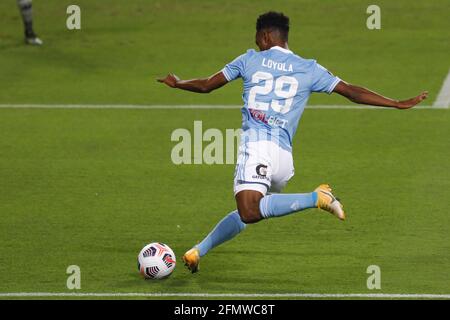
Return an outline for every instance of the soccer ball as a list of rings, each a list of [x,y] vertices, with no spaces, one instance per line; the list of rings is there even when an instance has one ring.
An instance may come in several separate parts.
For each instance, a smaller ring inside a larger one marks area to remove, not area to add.
[[[176,258],[174,253],[170,247],[162,243],[150,243],[143,248],[140,252],[138,256],[138,269],[141,274],[147,279],[161,279],[169,276],[173,271],[175,267],[176,263]]]

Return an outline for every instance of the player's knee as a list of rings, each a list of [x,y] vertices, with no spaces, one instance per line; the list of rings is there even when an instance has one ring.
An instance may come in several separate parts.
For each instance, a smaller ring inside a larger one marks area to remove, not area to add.
[[[259,207],[259,201],[257,202],[246,202],[239,206],[238,211],[242,221],[247,224],[255,223],[261,220],[262,218]]]
[[[259,205],[260,201],[263,196],[262,194],[256,191],[250,190],[243,190],[236,195],[236,199],[238,211],[241,219],[245,224],[255,223],[261,220],[262,216],[260,212]]]

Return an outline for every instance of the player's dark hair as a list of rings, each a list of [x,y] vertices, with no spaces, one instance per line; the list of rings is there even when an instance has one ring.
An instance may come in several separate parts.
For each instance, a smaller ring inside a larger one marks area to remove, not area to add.
[[[259,16],[256,23],[256,30],[259,31],[265,29],[275,29],[279,31],[284,39],[284,40],[288,41],[289,25],[289,17],[280,12],[269,11]]]

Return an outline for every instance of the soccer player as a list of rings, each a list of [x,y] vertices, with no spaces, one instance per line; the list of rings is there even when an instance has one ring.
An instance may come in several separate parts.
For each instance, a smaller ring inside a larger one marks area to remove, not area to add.
[[[426,98],[428,93],[424,92],[413,98],[401,101],[388,98],[362,87],[350,84],[333,75],[314,60],[302,58],[288,49],[289,18],[282,13],[268,12],[259,16],[256,23],[256,43],[260,52],[251,49],[228,64],[220,71],[207,78],[188,80],[181,80],[173,74],[157,80],[171,87],[199,93],[208,93],[238,78],[242,78],[244,88],[242,114],[242,134],[234,180],[234,191],[237,209],[226,215],[202,241],[184,254],[183,259],[189,270],[194,273],[198,271],[200,258],[213,248],[231,239],[245,229],[247,224],[255,223],[265,219],[280,217],[311,208],[319,208],[329,212],[341,220],[346,219],[342,204],[333,194],[329,185],[321,184],[313,192],[292,194],[278,194],[294,174],[292,154],[292,139],[309,96],[313,92],[337,93],[356,103],[401,109],[411,108]]]
[[[42,45],[43,41],[39,38],[38,38],[33,29],[32,10],[32,0],[17,0],[17,3],[21,13],[25,31],[25,40],[26,44],[35,45]]]

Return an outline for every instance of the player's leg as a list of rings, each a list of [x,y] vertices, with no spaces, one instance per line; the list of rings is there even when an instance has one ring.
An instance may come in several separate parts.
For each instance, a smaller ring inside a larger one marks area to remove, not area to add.
[[[239,192],[235,195],[236,202],[239,214],[242,221],[247,224],[250,224],[258,222],[262,220],[262,216],[260,212],[259,205],[260,201],[265,195],[259,191],[257,191],[250,189],[245,190],[245,189]]]
[[[25,31],[25,40],[27,44],[38,45],[42,45],[43,41],[38,38],[34,32],[33,28],[32,9],[32,0],[17,0],[18,7],[19,7],[24,25]]]
[[[246,228],[246,224],[241,219],[237,210],[235,210],[226,215],[201,242],[185,253],[183,257],[183,260],[188,269],[193,273],[197,272],[199,267],[200,258],[207,254],[210,250],[226,241],[230,240]],[[248,154],[246,148],[242,145],[239,149],[234,182],[236,190],[237,180],[243,175],[245,159],[247,158]]]
[[[270,160],[268,165],[258,165],[249,172],[256,172],[250,177],[259,179],[252,181],[248,181],[249,184],[246,189],[236,194],[237,207],[243,223],[254,223],[259,221],[264,218],[280,217],[311,208],[318,208],[323,209],[333,214],[341,220],[345,219],[345,215],[339,200],[334,197],[329,186],[325,184],[321,185],[312,192],[307,193],[285,194],[272,194],[266,195],[266,189],[258,186],[258,181],[264,181],[267,189],[271,191],[280,192],[289,180],[294,174],[292,154],[289,152],[280,148],[276,145],[269,143],[269,145],[264,147],[270,154]],[[262,180],[260,176],[268,179]],[[261,171],[262,166],[266,169]],[[256,184],[253,188],[251,183]],[[247,177],[248,180],[252,179]]]
[[[240,217],[243,222],[248,224],[257,222],[265,218],[279,217],[307,209],[312,208],[317,208],[317,192],[292,194],[276,194],[264,195],[256,191],[250,190],[243,190],[236,195],[236,200]]]
[[[240,191],[235,195],[238,210],[230,213],[222,219],[208,235],[197,245],[186,253],[183,257],[184,262],[192,272],[198,271],[198,266],[200,258],[215,247],[233,238],[246,228],[246,224],[256,223],[264,218],[279,217],[310,208],[317,208],[319,204],[319,191],[315,191],[310,193],[288,194],[278,194],[266,195],[253,184],[241,184]]]
[[[345,214],[339,200],[331,193],[331,189],[328,185],[324,184],[316,188],[314,192],[307,193],[287,194],[272,194],[264,196],[259,192],[251,190],[243,190],[236,195],[236,199],[239,213],[242,221],[247,224],[254,223],[264,219],[280,217],[311,208],[319,208],[331,213],[343,221],[345,218]]]
[[[246,228],[246,224],[242,222],[237,210],[235,210],[226,215],[202,241],[184,254],[183,260],[190,271],[193,273],[197,272],[200,258],[202,257],[213,248],[233,238]]]
[[[324,184],[311,193],[285,194],[277,194],[265,195],[271,187],[273,177],[275,182],[283,185],[293,176],[292,157],[290,153],[284,157],[287,161],[281,161],[281,171],[273,169],[275,166],[274,161],[267,161],[273,153],[262,143],[249,143],[240,153],[236,169],[234,190],[238,210],[230,213],[218,223],[212,231],[197,245],[185,253],[182,260],[191,272],[197,272],[200,258],[213,248],[233,238],[246,228],[246,224],[255,223],[265,218],[279,217],[310,208],[322,208],[333,213],[340,211],[343,219],[343,212],[340,204],[331,193],[331,189],[327,189]],[[333,211],[329,210],[329,204],[333,203]]]

